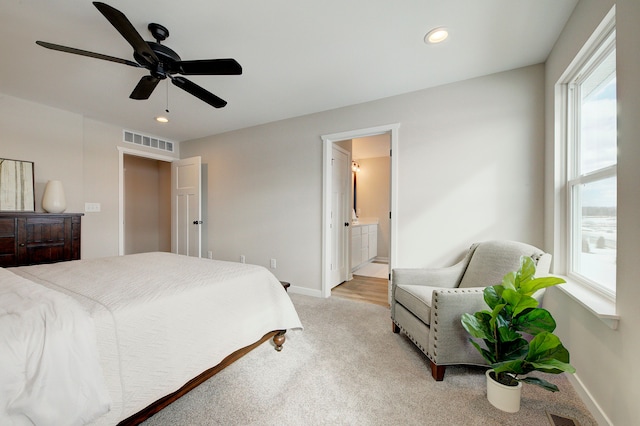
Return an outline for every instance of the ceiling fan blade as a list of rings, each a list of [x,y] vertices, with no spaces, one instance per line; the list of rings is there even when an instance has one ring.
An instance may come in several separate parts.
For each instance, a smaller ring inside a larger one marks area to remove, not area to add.
[[[94,5],[116,29],[127,41],[134,49],[135,52],[147,60],[151,64],[158,62],[158,58],[155,53],[144,40],[124,14],[116,9],[106,4],[99,2],[93,2]]]
[[[225,106],[227,102],[213,94],[196,84],[182,77],[175,77],[171,77],[173,84],[189,93],[212,106],[216,108],[221,108]]]
[[[150,75],[142,77],[132,92],[129,97],[132,99],[140,100],[144,100],[149,98],[151,94],[158,84],[160,80]]]
[[[93,52],[83,50],[79,49],[55,44],[42,41],[36,41],[36,44],[49,49],[90,57],[114,62],[123,64],[135,67],[142,67],[137,63],[132,61],[110,56]]]
[[[185,75],[242,75],[242,67],[235,59],[227,59],[192,60],[188,61],[176,61],[172,66],[171,72],[178,73]]]

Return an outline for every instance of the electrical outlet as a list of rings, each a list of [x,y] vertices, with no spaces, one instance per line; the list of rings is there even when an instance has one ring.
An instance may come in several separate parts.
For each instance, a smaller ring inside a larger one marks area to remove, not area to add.
[[[276,259],[273,259],[273,257],[270,261],[270,266],[272,269],[276,269],[277,266]]]
[[[245,255],[240,255],[240,263],[246,263],[246,260]]]

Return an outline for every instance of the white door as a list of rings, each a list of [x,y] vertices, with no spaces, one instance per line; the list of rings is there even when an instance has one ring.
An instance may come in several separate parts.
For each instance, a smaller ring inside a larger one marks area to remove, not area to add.
[[[334,145],[332,156],[332,191],[331,214],[330,229],[331,227],[331,276],[330,283],[331,289],[346,280],[347,276],[347,247],[348,241],[347,226],[349,222],[348,217],[348,205],[347,201],[349,192],[348,189],[349,181],[349,153]]]
[[[172,162],[172,188],[171,192],[172,206],[172,231],[171,236],[173,253],[197,257],[201,257],[201,226],[202,222],[201,215],[201,157],[198,156]]]

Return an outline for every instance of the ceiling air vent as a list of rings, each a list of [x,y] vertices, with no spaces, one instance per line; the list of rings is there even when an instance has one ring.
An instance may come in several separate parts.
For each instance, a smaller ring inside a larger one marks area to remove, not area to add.
[[[125,142],[169,152],[174,152],[174,143],[172,142],[149,136],[125,130],[123,130],[123,141]]]

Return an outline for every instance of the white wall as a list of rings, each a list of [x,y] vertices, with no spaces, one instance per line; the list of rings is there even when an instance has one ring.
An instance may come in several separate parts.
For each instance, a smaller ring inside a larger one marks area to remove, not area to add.
[[[375,157],[371,158],[357,159],[361,169],[357,174],[357,210],[360,218],[375,218],[378,220],[377,243],[377,257],[385,259],[389,259],[390,237],[390,221],[389,217],[390,207],[390,184],[391,180],[390,171],[391,163],[389,155],[382,157]]]
[[[82,125],[82,117],[62,110],[47,107],[0,94],[0,157],[34,162],[36,211],[42,211],[41,203],[44,188],[48,180],[60,180],[63,184],[68,211],[76,212],[83,208],[82,187],[83,132]]]
[[[122,128],[94,120],[72,113],[6,95],[0,93],[0,157],[30,161],[34,162],[36,197],[36,211],[42,211],[41,200],[45,184],[48,180],[57,179],[63,182],[67,203],[67,212],[84,212],[84,202],[97,202],[101,204],[101,213],[86,213],[82,219],[82,258],[91,258],[118,255],[119,187],[119,157],[117,146],[134,147],[143,152],[145,148],[122,143]],[[179,155],[177,144],[175,158]]]
[[[561,231],[554,223],[554,206],[557,199],[553,182],[553,128],[554,107],[553,96],[554,86],[571,61],[613,5],[616,4],[617,32],[618,140],[618,204],[617,311],[621,318],[618,330],[611,329],[581,306],[558,289],[551,289],[544,304],[554,315],[558,324],[557,332],[571,353],[571,363],[578,369],[574,377],[592,399],[592,409],[598,410],[599,422],[617,425],[637,424],[640,417],[640,388],[636,385],[640,379],[640,371],[636,368],[640,346],[640,310],[637,305],[640,297],[638,252],[640,254],[640,227],[638,223],[640,208],[640,121],[637,116],[640,109],[640,34],[637,29],[640,18],[640,3],[636,0],[581,0],[555,46],[546,64],[546,162],[547,166],[545,228],[545,241],[548,251],[554,248],[554,235]],[[560,274],[566,271],[556,270]]]
[[[277,122],[181,143],[181,156],[200,155],[209,168],[208,245],[216,258],[237,261],[242,253],[248,262],[268,266],[270,257],[278,260],[277,276],[303,291],[321,293],[322,135],[400,122],[399,140],[399,177],[398,212],[394,212],[399,228],[397,266],[441,266],[453,263],[472,242],[490,239],[514,239],[541,246],[543,242],[544,66],[537,65],[520,69],[358,105]]]

